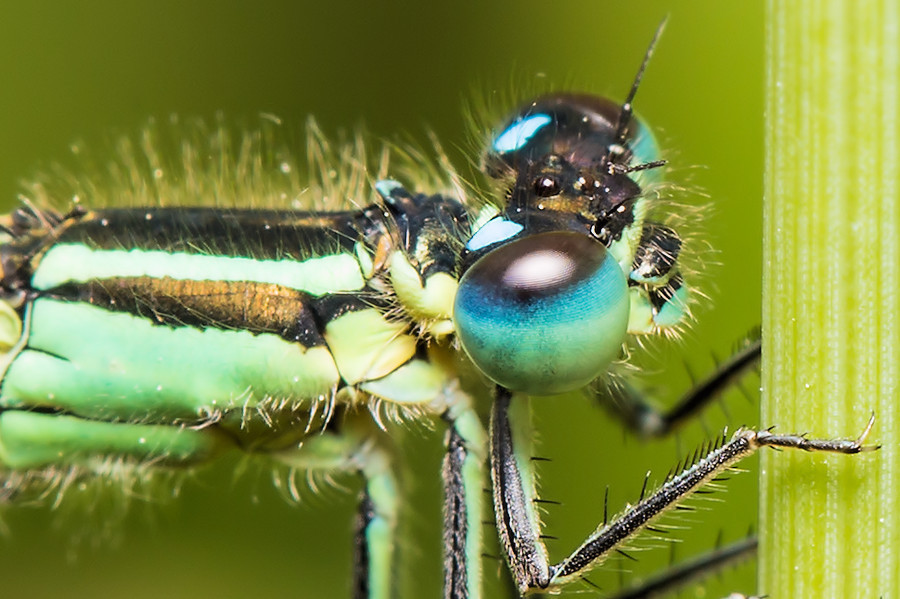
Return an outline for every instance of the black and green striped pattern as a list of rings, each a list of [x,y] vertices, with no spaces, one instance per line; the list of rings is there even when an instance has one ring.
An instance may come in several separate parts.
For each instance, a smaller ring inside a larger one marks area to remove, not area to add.
[[[397,217],[379,205],[355,211],[323,214],[267,210],[225,210],[199,208],[108,209],[40,219],[36,223],[54,223],[22,231],[1,249],[3,264],[15,266],[3,273],[7,288],[25,294],[19,310],[24,332],[18,345],[9,352],[0,390],[0,422],[18,410],[38,411],[115,424],[170,425],[222,424],[232,436],[241,437],[247,412],[273,399],[301,409],[355,389],[382,400],[416,403],[432,401],[450,374],[433,365],[411,322],[388,315],[398,304],[383,279],[387,261],[399,230]],[[8,462],[21,462],[7,437],[4,442]],[[134,453],[144,457],[147,449],[137,446]],[[87,441],[84,454],[97,450]]]

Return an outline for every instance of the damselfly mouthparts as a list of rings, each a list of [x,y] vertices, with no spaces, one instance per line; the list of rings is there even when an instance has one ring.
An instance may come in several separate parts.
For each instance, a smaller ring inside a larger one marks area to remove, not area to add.
[[[392,472],[386,418],[444,418],[449,424],[445,463],[445,596],[479,596],[483,464],[490,462],[494,510],[502,548],[519,592],[555,589],[577,579],[666,510],[740,458],[765,444],[856,453],[860,442],[813,441],[745,431],[728,440],[601,528],[557,565],[549,561],[538,523],[530,448],[529,395],[548,395],[584,387],[620,407],[627,423],[649,433],[661,433],[712,395],[696,394],[670,416],[649,411],[627,384],[607,377],[629,335],[654,335],[676,328],[689,316],[690,293],[680,271],[681,234],[653,210],[664,190],[658,151],[650,133],[630,113],[637,82],[623,105],[584,95],[554,94],[524,105],[493,134],[483,161],[493,192],[480,203],[464,195],[428,195],[386,178],[352,198],[361,207],[338,212],[157,206],[151,197],[164,183],[149,184],[150,206],[138,209],[27,205],[5,218],[2,258],[6,356],[0,394],[0,460],[6,465],[9,498],[62,488],[84,477],[115,470],[175,469],[205,462],[222,452],[236,449],[265,456],[290,468],[359,473],[366,480],[359,510],[354,586],[356,596],[391,597],[393,538],[399,497]],[[469,360],[494,386],[489,434],[485,432],[460,371]],[[257,166],[238,161],[216,181],[236,180],[215,193],[232,193]]]

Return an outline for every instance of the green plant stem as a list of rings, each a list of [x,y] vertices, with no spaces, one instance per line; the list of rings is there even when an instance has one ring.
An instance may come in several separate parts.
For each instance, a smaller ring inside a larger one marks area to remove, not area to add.
[[[808,432],[815,436],[856,437],[874,411],[877,420],[870,441],[882,444],[881,451],[849,457],[766,452],[761,467],[760,592],[778,598],[900,597],[900,248],[898,81],[900,74],[900,11],[897,0],[769,0],[767,20],[767,120],[764,224],[763,373],[762,423],[783,431]]]

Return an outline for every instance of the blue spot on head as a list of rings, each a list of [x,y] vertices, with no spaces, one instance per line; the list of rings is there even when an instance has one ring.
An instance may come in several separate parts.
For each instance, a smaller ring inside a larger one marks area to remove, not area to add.
[[[388,179],[376,181],[374,186],[379,195],[385,200],[389,200],[395,191],[402,188],[402,184],[394,180]]]
[[[496,217],[485,224],[472,236],[466,244],[466,249],[470,251],[476,251],[499,242],[507,240],[516,235],[524,229],[523,225],[507,220],[501,217]]]
[[[493,143],[493,150],[501,154],[518,150],[522,148],[539,130],[551,122],[552,118],[546,114],[535,114],[522,119],[515,122],[499,135],[495,139]]]

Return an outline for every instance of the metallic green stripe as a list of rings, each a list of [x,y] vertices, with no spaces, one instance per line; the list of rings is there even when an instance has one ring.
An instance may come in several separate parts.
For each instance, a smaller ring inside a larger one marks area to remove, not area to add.
[[[332,254],[299,262],[284,260],[265,260],[155,251],[129,250],[93,250],[83,245],[73,244],[60,244],[51,248],[40,261],[31,283],[37,290],[48,290],[68,283],[119,277],[168,277],[178,280],[248,281],[275,284],[316,295],[361,289],[365,282],[358,263],[352,254]]]

